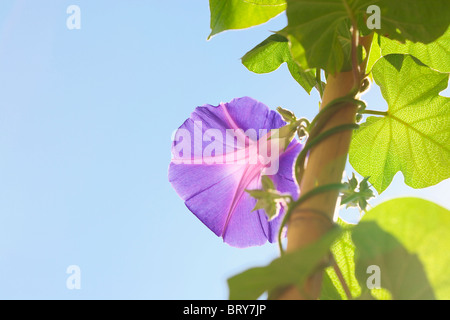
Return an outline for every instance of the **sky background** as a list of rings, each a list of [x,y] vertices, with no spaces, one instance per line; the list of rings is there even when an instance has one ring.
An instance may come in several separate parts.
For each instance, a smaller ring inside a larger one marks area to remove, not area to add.
[[[318,94],[309,95],[291,78],[285,65],[271,74],[257,75],[250,72],[240,63],[240,57],[269,35],[269,31],[282,29],[287,22],[284,15],[256,28],[222,33],[206,42],[209,31],[209,8],[207,0],[186,1],[126,0],[69,1],[61,0],[0,0],[0,299],[227,299],[228,292],[225,279],[248,268],[266,264],[278,255],[277,245],[268,245],[240,250],[226,245],[189,212],[167,180],[172,132],[186,120],[197,105],[225,103],[236,97],[250,96],[273,108],[282,106],[312,120],[318,109]],[[448,208],[450,204],[448,180],[428,189],[416,190],[404,186],[402,174],[397,174],[391,186],[371,204],[406,195],[432,200]],[[73,3],[81,8],[81,30],[70,30],[66,27],[67,7]],[[68,290],[66,268],[77,264],[81,270],[81,290]],[[371,109],[386,110],[386,104],[374,85],[364,97]],[[359,215],[353,211],[345,216],[350,220]]]

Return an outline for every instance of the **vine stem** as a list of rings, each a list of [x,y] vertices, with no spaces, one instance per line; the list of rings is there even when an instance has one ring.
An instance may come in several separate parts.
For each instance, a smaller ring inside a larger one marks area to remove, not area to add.
[[[365,110],[361,113],[364,114],[377,115],[384,116],[388,116],[388,112],[387,111],[383,111],[369,110]]]
[[[338,278],[338,279],[341,284],[343,288],[345,293],[348,300],[352,300],[352,295],[343,275],[339,267],[333,257],[333,268]]]
[[[323,89],[321,75],[321,69],[319,68],[316,69],[316,74],[317,88],[319,92],[320,97],[322,100],[323,94]]]
[[[345,166],[352,134],[351,130],[345,130],[329,136],[317,143],[309,152],[306,162],[305,170],[302,175],[300,189],[303,195],[320,186],[340,183]],[[333,220],[334,214],[336,208],[339,191],[335,190],[330,190],[303,201],[293,209],[288,223],[286,252],[291,252],[312,244],[329,231],[332,226],[324,219],[317,216],[317,212],[322,212],[327,214],[329,220]],[[334,100],[345,97],[351,93],[355,93],[355,87],[359,87],[359,82],[355,83],[356,78],[353,69],[351,71],[328,75],[321,106],[321,110]],[[323,270],[315,273],[308,278],[303,288],[299,290],[295,287],[288,288],[278,299],[285,300],[317,299],[320,294]],[[334,128],[354,123],[358,107],[355,103],[348,101],[341,104],[328,119],[319,133],[328,131]],[[359,39],[364,48],[369,53],[372,36]],[[359,73],[365,73],[365,65],[358,69]]]

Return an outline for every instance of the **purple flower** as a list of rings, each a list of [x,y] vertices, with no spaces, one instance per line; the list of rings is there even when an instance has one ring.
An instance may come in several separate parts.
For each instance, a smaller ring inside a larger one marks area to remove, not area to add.
[[[293,165],[297,156],[303,147],[295,138],[286,148],[278,146],[278,140],[270,138],[274,131],[286,124],[280,115],[263,104],[248,97],[235,99],[229,103],[222,103],[217,107],[209,105],[198,107],[175,133],[172,149],[172,160],[169,167],[169,180],[180,197],[185,201],[185,205],[211,230],[231,246],[240,247],[254,246],[277,241],[277,236],[284,210],[281,208],[279,215],[270,221],[263,210],[252,211],[257,201],[244,190],[261,189],[261,175],[267,175],[272,179],[278,191],[291,194],[295,200],[298,196],[299,191],[293,175]]]

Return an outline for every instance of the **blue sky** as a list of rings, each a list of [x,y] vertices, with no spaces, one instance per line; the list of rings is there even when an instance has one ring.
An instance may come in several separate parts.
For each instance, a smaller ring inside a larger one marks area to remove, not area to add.
[[[290,76],[285,66],[268,75],[254,75],[243,67],[239,58],[275,30],[285,27],[285,17],[281,16],[265,25],[241,31],[225,32],[206,42],[209,31],[209,1],[103,0],[89,1],[39,0],[1,0],[0,8],[0,299],[227,299],[226,278],[250,267],[265,264],[278,255],[276,244],[247,249],[231,248],[220,240],[189,212],[168,183],[167,176],[172,132],[180,126],[196,106],[229,101],[235,97],[250,96],[274,108],[282,106],[311,119],[317,111],[318,94],[307,95]],[[450,208],[448,181],[427,189],[415,190],[402,185],[403,178],[399,173],[390,188],[371,204],[399,196],[412,195],[435,201]],[[81,290],[67,290],[66,267],[77,264],[81,270]],[[81,30],[68,30],[66,8],[74,3],[81,8]],[[382,110],[387,107],[374,86],[364,97],[372,108]]]

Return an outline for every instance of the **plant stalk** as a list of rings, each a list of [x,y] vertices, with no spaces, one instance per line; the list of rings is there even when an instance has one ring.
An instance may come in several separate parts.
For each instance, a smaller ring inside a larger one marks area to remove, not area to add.
[[[287,252],[291,252],[312,244],[329,231],[332,226],[330,223],[333,219],[337,204],[339,191],[330,191],[319,194],[314,197],[303,202],[293,210],[288,223],[287,242]],[[346,130],[335,134],[326,138],[311,149],[302,179],[300,188],[302,195],[320,186],[341,182],[346,163],[351,139],[352,131]],[[348,95],[357,83],[355,84],[354,70],[338,73],[334,75],[328,75],[321,106],[322,108],[335,99]],[[282,300],[295,300],[318,299],[320,295],[323,271],[321,270],[309,277],[301,291],[295,286],[289,288],[278,297]],[[321,132],[329,130],[342,125],[354,123],[358,107],[352,103],[343,103],[325,125]],[[360,43],[364,45],[368,53],[372,37],[360,38]],[[364,63],[358,67],[362,76],[365,71]],[[326,213],[326,218],[316,212]]]

